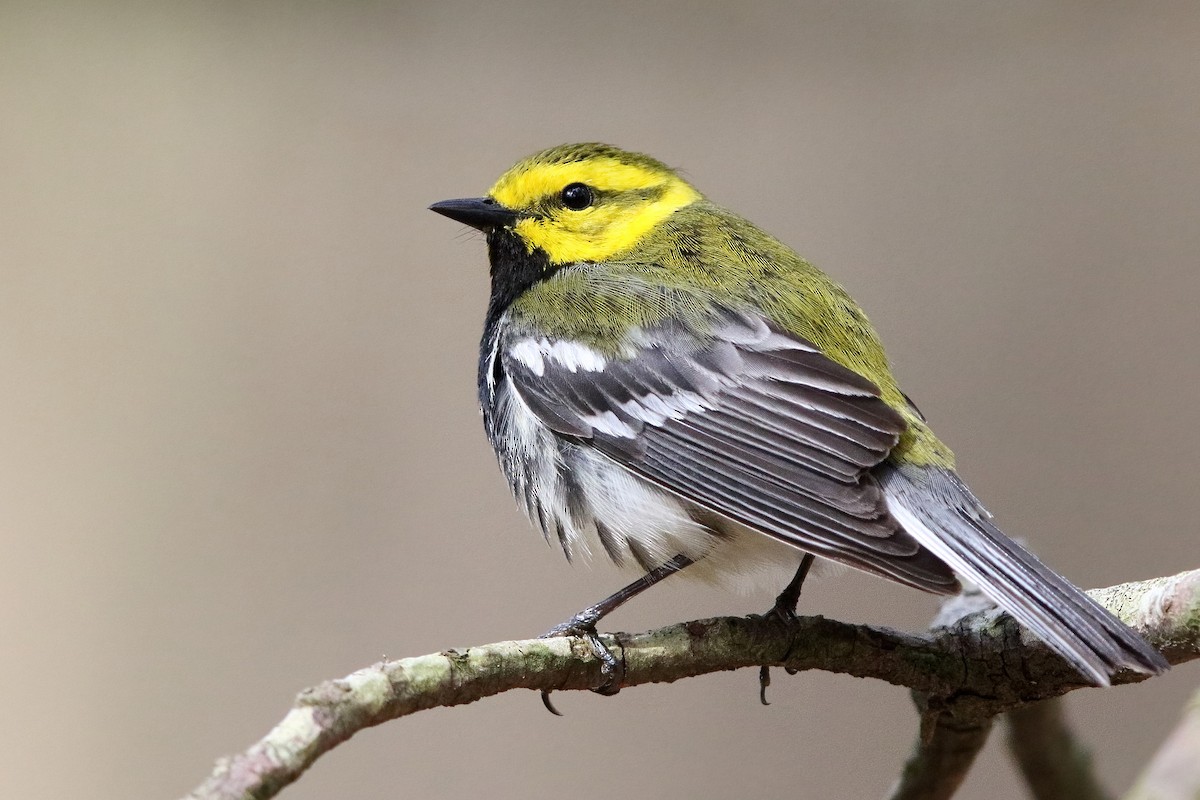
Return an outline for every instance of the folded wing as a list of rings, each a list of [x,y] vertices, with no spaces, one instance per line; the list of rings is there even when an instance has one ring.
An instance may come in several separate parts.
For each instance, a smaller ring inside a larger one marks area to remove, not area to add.
[[[635,339],[620,357],[608,357],[580,343],[518,337],[502,344],[501,361],[520,398],[541,421],[559,434],[592,446],[624,468],[698,506],[810,552],[934,593],[955,593],[959,587],[951,569],[902,529],[889,512],[882,491],[869,470],[886,458],[906,426],[902,417],[879,398],[879,389],[863,377],[829,359],[814,346],[752,314],[725,312],[703,336],[679,324],[666,324]]]

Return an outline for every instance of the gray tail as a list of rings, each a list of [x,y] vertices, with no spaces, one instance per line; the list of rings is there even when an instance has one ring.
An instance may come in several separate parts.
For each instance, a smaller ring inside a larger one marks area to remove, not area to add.
[[[1122,669],[1158,675],[1170,667],[1164,658],[1131,629],[1065,579],[1041,563],[1032,553],[1006,536],[988,520],[990,515],[953,471],[947,469],[888,465],[876,473],[886,497],[889,511],[911,535],[953,569],[961,577],[977,585],[984,594],[1063,656],[1095,685],[1108,686],[1112,675]]]

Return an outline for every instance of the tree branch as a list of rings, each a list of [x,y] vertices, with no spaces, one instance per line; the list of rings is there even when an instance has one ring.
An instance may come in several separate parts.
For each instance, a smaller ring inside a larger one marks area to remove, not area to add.
[[[1060,700],[1052,699],[1014,709],[1007,715],[1008,729],[1008,745],[1014,756],[1035,800],[1108,800],[1111,796],[1099,783],[1093,771],[1091,752],[1074,737],[1066,722],[1064,711]]]
[[[887,681],[923,692],[932,712],[960,722],[990,719],[995,714],[1085,686],[1069,665],[1031,637],[1024,637],[1014,622],[994,610],[972,614],[924,636],[806,616],[789,623],[758,617],[709,619],[678,624],[641,634],[608,634],[600,637],[622,664],[620,686],[628,687],[765,664],[800,670],[819,669]],[[291,712],[267,735],[242,754],[220,760],[209,778],[188,796],[194,800],[272,797],[302,774],[319,756],[364,728],[429,708],[460,705],[513,689],[557,690],[590,688],[602,684],[601,664],[584,641],[568,638],[505,642],[380,663],[302,692]],[[1091,594],[1140,632],[1174,664],[1200,657],[1200,569],[1168,578],[1127,584]],[[1120,673],[1113,683],[1139,682],[1145,675]],[[931,741],[952,735],[935,724],[930,730]]]
[[[914,699],[922,713],[921,728],[913,753],[906,764],[897,783],[888,795],[888,800],[948,800],[957,791],[987,740],[993,726],[993,717],[976,718],[972,717],[960,718],[952,713],[943,712],[928,706],[928,698],[918,695]]]
[[[1192,698],[1178,727],[1173,731],[1128,795],[1125,800],[1194,800],[1200,797],[1200,690]]]

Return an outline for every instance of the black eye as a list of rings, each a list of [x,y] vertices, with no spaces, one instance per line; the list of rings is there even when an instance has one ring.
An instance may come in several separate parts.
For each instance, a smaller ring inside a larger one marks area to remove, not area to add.
[[[574,210],[581,210],[591,205],[594,200],[593,193],[590,187],[582,183],[577,183],[570,184],[564,188],[561,194],[562,203],[569,209]]]

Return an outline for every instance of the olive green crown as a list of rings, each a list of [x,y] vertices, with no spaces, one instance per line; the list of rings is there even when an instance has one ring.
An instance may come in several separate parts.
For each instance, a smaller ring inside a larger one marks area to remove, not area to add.
[[[604,143],[593,142],[565,144],[544,150],[522,159],[510,172],[539,165],[552,165],[576,163],[599,158],[610,159],[629,166],[676,175],[676,171],[658,159],[642,153],[632,152]]]

